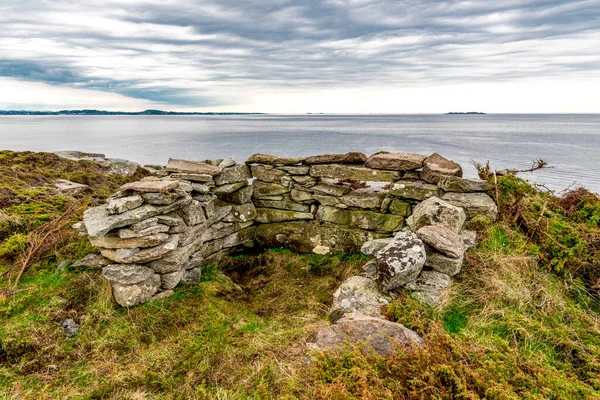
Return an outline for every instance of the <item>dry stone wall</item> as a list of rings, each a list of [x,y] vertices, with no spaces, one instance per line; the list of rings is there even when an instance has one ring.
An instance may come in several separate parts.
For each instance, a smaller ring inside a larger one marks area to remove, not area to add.
[[[288,247],[304,252],[312,251],[321,254],[339,251],[363,251],[376,255],[375,259],[397,256],[398,249],[389,249],[392,237],[406,235],[407,229],[423,246],[423,254],[412,254],[424,260],[418,271],[408,271],[406,277],[398,278],[399,264],[387,270],[380,265],[371,269],[371,279],[383,288],[411,282],[417,292],[421,273],[435,271],[450,276],[459,272],[466,243],[474,240],[472,233],[463,231],[464,222],[479,215],[496,219],[496,205],[485,192],[488,188],[485,181],[462,178],[462,167],[436,154],[429,156],[406,153],[377,153],[369,157],[361,152],[303,157],[281,157],[257,153],[241,165],[231,159],[196,161],[170,159],[166,167],[153,166],[154,176],[125,185],[104,204],[85,211],[83,223],[91,242],[110,263],[103,268],[103,274],[111,282],[115,299],[121,305],[130,306],[168,294],[178,283],[193,284],[200,279],[202,266],[216,263],[225,255],[254,247]]]

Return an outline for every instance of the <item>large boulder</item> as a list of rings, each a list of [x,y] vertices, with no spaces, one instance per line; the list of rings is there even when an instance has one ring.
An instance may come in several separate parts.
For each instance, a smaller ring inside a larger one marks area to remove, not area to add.
[[[336,347],[348,342],[359,342],[365,344],[381,356],[393,356],[399,348],[409,349],[416,345],[423,345],[424,341],[413,331],[398,323],[359,314],[349,314],[338,320],[336,324],[324,328],[317,333],[313,348],[322,350]]]
[[[374,272],[368,272],[370,276],[372,273],[376,276],[372,276],[379,284],[381,289],[387,291],[398,288],[417,277],[425,264],[426,254],[423,242],[412,232],[407,231],[405,232],[399,232],[390,243],[376,254],[374,261]]]
[[[443,176],[453,176],[462,177],[463,171],[461,166],[457,163],[443,157],[436,153],[435,153],[425,159],[423,169],[420,175],[422,179],[430,183],[437,184]]]
[[[427,156],[410,153],[399,153],[381,152],[373,155],[365,162],[365,166],[371,168],[396,171],[405,171],[423,168],[423,163]]]
[[[455,206],[463,208],[466,214],[467,219],[470,220],[478,216],[482,216],[487,218],[492,221],[496,220],[498,213],[497,205],[491,197],[484,193],[447,193],[441,198],[444,200]]]
[[[355,313],[378,318],[382,318],[381,312],[382,306],[388,305],[391,300],[390,296],[380,291],[376,282],[366,277],[360,276],[352,276],[342,283],[333,296],[333,302],[328,316],[333,323],[338,320],[346,314]]]
[[[436,197],[431,197],[414,207],[412,216],[412,224],[411,228],[415,231],[417,231],[424,226],[433,225],[442,225],[452,229],[456,232],[460,232],[466,219],[466,215],[463,209]]]

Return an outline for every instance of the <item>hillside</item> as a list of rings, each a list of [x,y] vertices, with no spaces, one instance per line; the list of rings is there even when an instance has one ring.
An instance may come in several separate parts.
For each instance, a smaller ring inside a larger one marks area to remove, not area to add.
[[[94,250],[85,238],[79,237],[68,225],[79,220],[84,209],[100,203],[126,182],[136,180],[149,173],[140,169],[132,178],[112,175],[94,162],[65,160],[51,154],[0,151],[0,319],[0,396],[12,399],[35,398],[107,398],[112,399],[171,398],[228,399],[253,398],[478,399],[600,399],[600,312],[597,281],[600,277],[600,199],[581,188],[559,197],[535,188],[509,173],[494,179],[489,168],[481,167],[481,175],[495,185],[490,193],[499,204],[499,222],[473,221],[470,227],[478,232],[478,246],[468,252],[466,263],[445,304],[439,308],[426,307],[403,292],[388,306],[387,317],[421,334],[427,346],[386,358],[376,356],[355,345],[347,345],[343,351],[322,353],[308,363],[306,345],[327,322],[327,316],[333,292],[345,278],[356,274],[369,257],[361,254],[324,255],[300,254],[277,248],[230,258],[203,271],[202,281],[193,288],[176,288],[173,296],[128,309],[117,306],[111,299],[110,286],[97,270],[77,266],[76,261]],[[55,232],[53,245],[25,270],[18,285],[13,285],[25,255],[35,244],[31,232],[67,212],[68,224]],[[52,183],[59,178],[87,185],[87,189],[72,195],[59,192]],[[71,318],[80,326],[78,334],[66,337],[60,323]]]

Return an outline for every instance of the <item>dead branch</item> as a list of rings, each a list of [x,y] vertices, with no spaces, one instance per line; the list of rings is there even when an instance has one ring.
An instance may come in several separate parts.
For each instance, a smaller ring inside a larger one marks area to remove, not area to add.
[[[22,276],[27,269],[33,264],[41,259],[45,254],[63,244],[74,235],[72,231],[64,228],[70,223],[70,219],[75,211],[76,203],[72,203],[62,215],[31,231],[28,235],[28,244],[25,252],[21,259],[18,263],[21,267],[13,286],[16,289]]]

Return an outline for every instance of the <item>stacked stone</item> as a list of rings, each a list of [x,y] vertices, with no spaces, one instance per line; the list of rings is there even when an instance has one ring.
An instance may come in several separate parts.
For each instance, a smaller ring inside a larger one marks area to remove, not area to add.
[[[245,165],[237,166],[234,161],[228,165],[171,159],[165,169],[168,175],[164,177],[147,177],[138,182],[128,183],[104,205],[86,210],[83,222],[90,240],[111,263],[103,268],[103,275],[111,282],[115,301],[124,306],[133,306],[157,296],[163,297],[180,282],[191,284],[199,281],[202,265],[212,264],[228,253],[252,245],[251,232],[243,232],[251,223],[255,214],[252,204],[245,203],[233,205],[220,200],[220,194],[231,194],[248,184],[249,171]],[[240,187],[231,190],[232,185]]]

